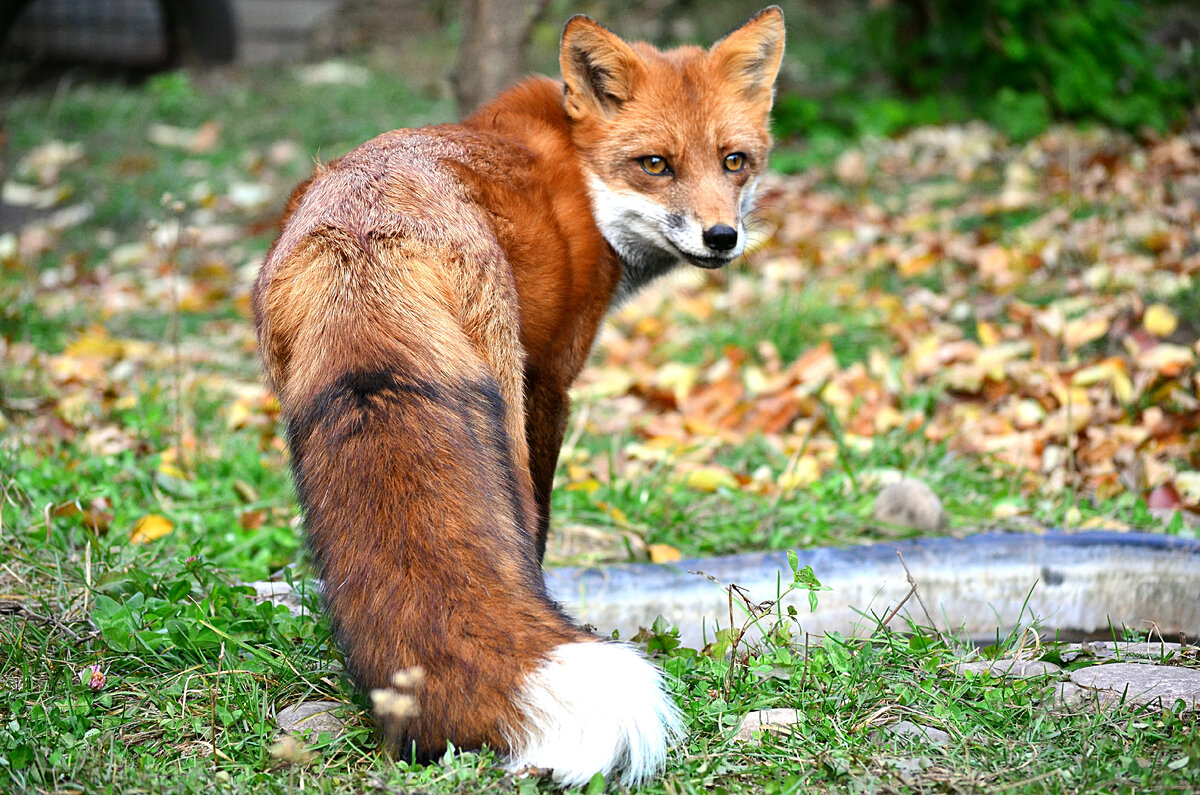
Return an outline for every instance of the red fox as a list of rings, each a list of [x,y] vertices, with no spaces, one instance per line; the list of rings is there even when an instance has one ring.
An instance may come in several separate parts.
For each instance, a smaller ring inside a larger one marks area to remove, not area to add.
[[[628,44],[587,16],[574,16],[565,26],[559,51],[563,82],[533,77],[512,87],[461,123],[385,133],[323,167],[295,191],[253,291],[253,308],[265,373],[281,404],[310,551],[324,581],[324,600],[352,677],[361,689],[386,688],[396,671],[419,666],[426,674],[415,694],[417,713],[405,719],[377,716],[387,745],[407,758],[434,759],[448,747],[494,749],[511,769],[549,769],[562,785],[582,785],[598,772],[630,785],[656,776],[681,733],[680,718],[657,668],[629,646],[599,639],[573,622],[547,594],[540,569],[548,528],[552,482],[569,410],[568,388],[583,366],[608,308],[680,262],[715,269],[742,255],[755,182],[766,167],[774,84],[784,48],[783,14],[770,6],[708,50],[693,46],[662,52],[644,43]]]

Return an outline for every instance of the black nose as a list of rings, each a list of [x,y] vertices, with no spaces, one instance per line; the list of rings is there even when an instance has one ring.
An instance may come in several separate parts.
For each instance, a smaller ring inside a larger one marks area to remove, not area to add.
[[[729,251],[737,245],[738,233],[733,227],[723,224],[717,224],[703,232],[703,241],[708,248],[715,251]]]

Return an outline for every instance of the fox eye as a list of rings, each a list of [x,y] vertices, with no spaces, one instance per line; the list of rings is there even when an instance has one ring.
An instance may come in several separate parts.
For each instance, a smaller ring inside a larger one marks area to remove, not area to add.
[[[724,159],[723,164],[726,171],[733,173],[740,172],[745,167],[746,161],[746,154],[737,152],[727,155]]]
[[[656,176],[661,176],[670,174],[671,170],[665,158],[655,155],[640,157],[639,162],[643,170],[647,173]]]

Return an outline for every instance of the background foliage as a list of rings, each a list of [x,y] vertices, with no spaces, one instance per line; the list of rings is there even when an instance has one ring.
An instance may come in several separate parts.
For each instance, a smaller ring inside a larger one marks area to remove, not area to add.
[[[869,4],[856,21],[822,43],[803,41],[792,49],[793,70],[785,84],[776,123],[782,136],[843,137],[849,134],[890,135],[915,125],[978,118],[987,120],[1013,138],[1024,140],[1044,131],[1053,120],[1100,121],[1134,131],[1150,129],[1159,132],[1182,122],[1199,97],[1200,71],[1195,18],[1166,3],[1137,3],[1126,0],[997,0],[965,3],[948,0],[895,0]]]

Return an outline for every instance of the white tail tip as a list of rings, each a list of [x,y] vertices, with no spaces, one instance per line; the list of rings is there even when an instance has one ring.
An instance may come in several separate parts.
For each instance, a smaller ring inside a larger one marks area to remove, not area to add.
[[[683,737],[678,710],[664,689],[661,672],[630,646],[600,641],[563,644],[553,650],[546,661],[528,676],[518,699],[526,720],[514,735],[508,768],[518,770],[527,767],[552,769],[554,780],[565,786],[582,786],[598,772],[609,778],[617,775],[622,784],[631,785],[650,780],[663,769],[668,748]]]

